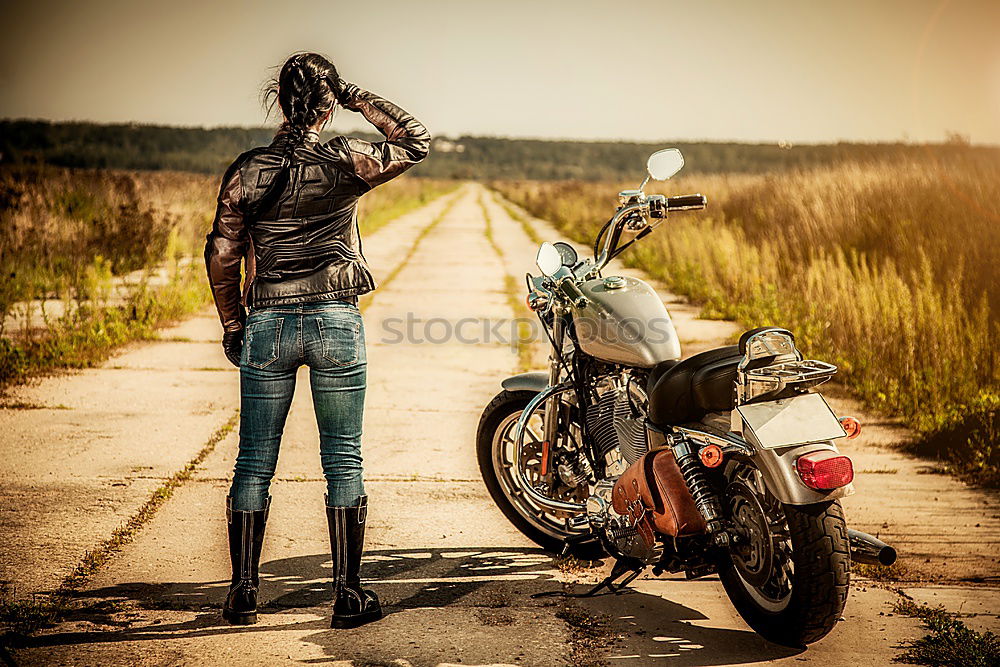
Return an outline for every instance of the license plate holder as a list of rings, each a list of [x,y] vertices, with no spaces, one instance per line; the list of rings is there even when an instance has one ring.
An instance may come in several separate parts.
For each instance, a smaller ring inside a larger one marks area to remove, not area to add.
[[[736,408],[742,418],[745,428],[750,430],[761,448],[770,449],[837,439],[847,436],[839,420],[830,408],[823,396],[817,393],[806,393],[787,398],[743,405]]]

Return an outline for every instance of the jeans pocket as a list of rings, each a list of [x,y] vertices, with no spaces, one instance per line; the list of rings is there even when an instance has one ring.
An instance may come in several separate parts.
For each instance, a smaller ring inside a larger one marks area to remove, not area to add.
[[[248,366],[263,369],[278,359],[279,355],[279,345],[283,319],[275,318],[248,323],[246,329],[245,346],[245,359]]]
[[[361,340],[361,325],[360,316],[344,317],[338,313],[334,316],[325,313],[316,319],[321,341],[323,358],[337,365],[344,366],[352,365],[363,361],[362,356],[363,344]],[[344,314],[351,314],[346,309]]]

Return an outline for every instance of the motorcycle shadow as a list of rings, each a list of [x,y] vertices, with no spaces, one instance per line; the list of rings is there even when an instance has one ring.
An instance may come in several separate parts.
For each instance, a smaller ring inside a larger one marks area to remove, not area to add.
[[[694,624],[704,620],[715,625],[731,623],[743,627],[716,577],[693,582],[656,580],[638,582],[645,592],[632,588],[619,595],[577,598],[555,596],[531,597],[537,593],[584,592],[593,584],[563,584],[551,554],[535,549],[408,549],[384,550],[368,554],[363,571],[366,581],[380,593],[387,616],[421,614],[417,610],[468,608],[479,622],[489,626],[508,615],[539,608],[554,608],[555,622],[564,621],[575,646],[580,644],[586,652],[596,647],[595,658],[606,649],[615,664],[650,665],[734,665],[766,661],[796,655],[803,651],[770,643],[748,629],[703,626]],[[312,606],[321,591],[301,589],[271,601],[274,606]],[[697,608],[668,599],[665,595],[684,595],[696,588],[698,601],[723,617],[713,619]],[[343,650],[324,632],[306,638],[341,656]],[[301,567],[300,562],[269,562],[268,571],[286,574]],[[605,570],[598,561],[592,571],[603,575]],[[503,632],[502,628],[492,627],[491,632]],[[356,658],[371,658],[360,654]]]
[[[610,652],[615,664],[688,666],[733,665],[769,661],[801,654],[805,650],[773,644],[747,628],[732,607],[717,577],[707,577],[694,581],[679,579],[645,579],[635,582],[633,586],[620,594],[607,594],[578,600],[578,604],[591,614],[608,617],[619,636],[619,641]],[[586,586],[574,586],[575,593],[586,590]],[[675,599],[682,599],[688,604],[681,604]]]

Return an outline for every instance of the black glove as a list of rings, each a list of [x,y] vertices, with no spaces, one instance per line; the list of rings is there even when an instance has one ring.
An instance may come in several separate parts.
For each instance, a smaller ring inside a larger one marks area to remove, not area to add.
[[[327,78],[339,104],[345,108],[351,110],[355,110],[352,105],[353,99],[359,90],[359,87],[346,81],[341,78],[334,80]]]
[[[243,342],[243,335],[244,331],[242,323],[238,329],[225,331],[223,335],[222,344],[227,359],[235,366],[239,369]]]
[[[240,303],[237,319],[226,321],[223,326],[224,330],[222,345],[227,359],[235,366],[239,369],[243,342],[243,338],[247,314],[244,306]]]

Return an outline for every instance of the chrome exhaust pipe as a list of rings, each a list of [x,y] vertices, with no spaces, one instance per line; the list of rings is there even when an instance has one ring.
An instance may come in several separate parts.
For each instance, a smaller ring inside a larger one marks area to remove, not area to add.
[[[850,553],[853,561],[864,564],[889,566],[897,561],[897,553],[895,549],[884,542],[866,533],[849,528],[848,532]]]

